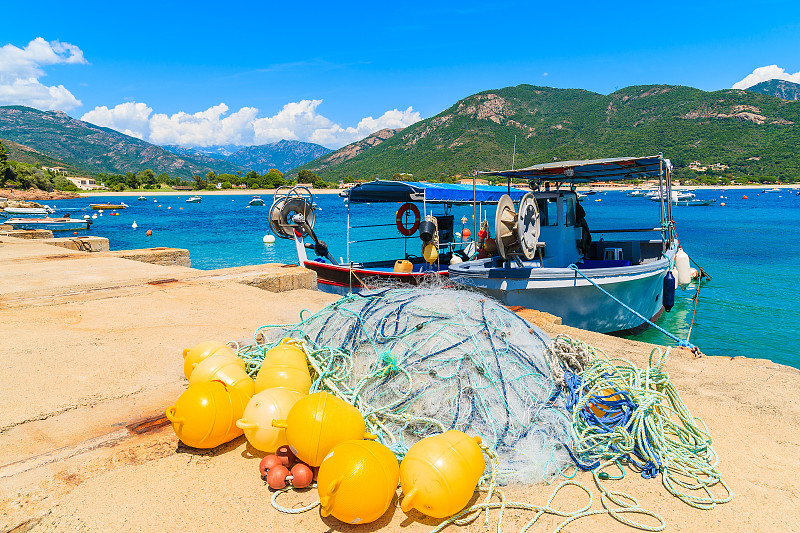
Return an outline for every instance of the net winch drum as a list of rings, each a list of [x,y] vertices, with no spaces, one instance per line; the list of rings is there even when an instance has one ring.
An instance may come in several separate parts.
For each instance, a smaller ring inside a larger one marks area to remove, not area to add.
[[[308,227],[313,229],[315,222],[315,210],[313,206],[313,197],[306,187],[295,187],[283,193],[276,191],[274,199],[269,211],[269,224],[274,234],[285,239],[294,239],[294,230],[298,230],[305,236],[307,232],[295,219],[295,215],[300,215]]]
[[[540,234],[540,217],[535,198],[532,193],[527,193],[520,202],[519,212],[515,211],[513,202],[509,195],[503,195],[498,202],[495,220],[495,231],[497,248],[501,257],[506,259],[513,255],[521,254],[528,260],[533,259]]]

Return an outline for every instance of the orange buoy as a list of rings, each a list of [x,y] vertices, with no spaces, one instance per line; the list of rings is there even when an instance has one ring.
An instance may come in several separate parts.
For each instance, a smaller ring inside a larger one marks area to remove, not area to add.
[[[744,199],[745,199],[745,200],[749,198],[745,195],[741,198]]]
[[[76,231],[72,234],[76,235],[79,233]]]
[[[174,405],[166,409],[166,416],[170,421],[177,436],[184,444],[196,448],[214,448],[239,436],[243,432],[235,424],[236,420],[240,419],[249,398],[235,388],[218,381],[191,384],[180,396]]]
[[[468,228],[464,228],[461,233],[462,239],[462,240],[466,240],[470,238],[471,236],[471,230]]]
[[[292,477],[291,482],[292,486],[296,488],[304,488],[311,484],[313,480],[313,473],[310,467],[302,463],[298,463],[292,467],[290,471]]]
[[[283,387],[307,395],[312,384],[305,353],[292,339],[287,338],[282,340],[280,344],[271,349],[265,354],[264,359],[255,380],[255,392],[277,387]]]
[[[290,411],[286,419],[272,422],[275,427],[286,429],[286,437],[292,452],[303,462],[311,466],[319,466],[325,457],[335,445],[347,440],[356,440],[375,437],[371,435],[365,435],[365,421],[357,409],[339,398],[323,391],[306,396],[297,401]]]
[[[150,236],[152,235],[152,231],[151,230],[147,230],[146,232],[146,236]]]
[[[369,523],[381,517],[389,507],[395,494],[399,477],[399,466],[396,458],[389,448],[378,442],[359,440],[349,440],[337,444],[325,458],[320,466],[317,478],[317,487],[320,499],[320,514],[324,517],[331,515],[343,522],[354,524]]]
[[[236,358],[236,355],[231,348],[224,344],[216,341],[203,341],[190,348],[183,349],[184,367],[184,374],[188,379],[195,367],[203,360],[212,355],[222,353]]]
[[[296,402],[304,396],[303,394],[286,388],[279,387],[264,390],[254,395],[247,405],[242,417],[235,424],[244,431],[245,436],[250,444],[258,450],[274,454],[280,447],[288,444],[284,429],[273,427],[272,422],[276,419],[281,420],[285,419]]]
[[[400,466],[400,481],[404,495],[401,505],[402,511],[407,512],[414,508],[426,515],[437,518],[449,517],[462,510],[467,504],[472,496],[485,468],[485,461],[479,445],[480,437],[471,438],[463,432],[456,430],[449,430],[442,434],[425,438],[416,443],[409,449]]]
[[[201,361],[194,369],[189,379],[189,385],[215,380],[221,381],[227,385],[238,389],[249,399],[254,395],[254,383],[245,370],[245,364],[243,360],[235,356],[232,357],[226,354],[215,354]]]

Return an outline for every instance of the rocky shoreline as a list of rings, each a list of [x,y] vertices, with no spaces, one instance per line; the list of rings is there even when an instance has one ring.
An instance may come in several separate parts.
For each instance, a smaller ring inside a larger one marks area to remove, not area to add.
[[[0,197],[9,200],[31,201],[72,199],[81,197],[76,193],[65,191],[56,191],[50,192],[33,188],[27,190],[5,189],[0,189]]]

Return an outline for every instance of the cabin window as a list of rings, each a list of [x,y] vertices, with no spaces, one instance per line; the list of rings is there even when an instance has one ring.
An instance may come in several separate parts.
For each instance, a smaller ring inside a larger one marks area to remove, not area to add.
[[[539,208],[540,216],[540,226],[557,226],[558,224],[557,200],[554,198],[539,198],[537,201],[537,207]]]
[[[566,214],[565,219],[565,224],[567,227],[571,227],[575,226],[576,219],[575,210],[575,198],[564,198],[566,208],[565,211]]]

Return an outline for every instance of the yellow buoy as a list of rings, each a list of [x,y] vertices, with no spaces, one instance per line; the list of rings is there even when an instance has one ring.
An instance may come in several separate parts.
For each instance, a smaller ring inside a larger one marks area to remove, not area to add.
[[[351,524],[369,523],[381,517],[388,509],[396,492],[399,476],[399,468],[397,459],[387,447],[377,442],[360,440],[351,440],[337,444],[325,458],[320,467],[317,478],[317,485],[320,501],[320,512],[323,517],[332,515],[339,520]]]
[[[301,398],[292,408],[286,420],[274,421],[273,426],[286,429],[286,437],[292,450],[300,460],[311,466],[319,466],[325,457],[335,445],[348,440],[356,440],[375,437],[370,435],[365,435],[365,422],[359,411],[348,403],[326,392],[318,392]]]
[[[293,340],[288,338],[282,340],[279,345],[267,351],[255,381],[255,392],[277,387],[284,387],[307,395],[312,382],[309,371],[306,356],[303,350],[295,344]]]
[[[216,380],[222,381],[227,385],[237,388],[250,399],[254,393],[254,381],[247,374],[245,370],[245,364],[243,360],[234,356],[233,357],[223,354],[219,354],[210,356],[199,363],[192,372],[189,381],[189,385]]]
[[[242,434],[242,430],[236,426],[236,421],[241,418],[249,398],[235,388],[218,381],[193,384],[182,393],[174,405],[166,410],[166,415],[179,439],[187,445],[196,448],[213,448],[229,441]]]
[[[212,355],[223,353],[235,357],[235,354],[231,348],[224,344],[216,341],[203,341],[190,348],[183,349],[184,367],[185,377],[189,378],[194,368],[203,360]]]
[[[264,452],[273,453],[280,447],[288,444],[284,429],[272,426],[273,420],[281,420],[285,419],[296,402],[304,396],[304,394],[286,388],[278,387],[264,390],[255,394],[248,403],[241,419],[237,420],[236,425],[243,430],[248,442],[255,448]]]
[[[431,264],[437,261],[439,255],[437,247],[431,243],[425,246],[423,250],[423,256],[426,261]]]
[[[617,393],[617,391],[610,388],[601,390],[590,398],[585,405],[584,410],[593,412],[597,417],[601,418],[607,414],[619,412],[620,409],[605,405],[601,402],[611,402],[623,400],[623,396]]]
[[[404,496],[400,507],[405,513],[414,508],[426,515],[437,518],[449,517],[462,510],[467,504],[472,496],[485,468],[485,461],[479,445],[480,437],[471,438],[459,430],[451,430],[441,434],[425,438],[414,444],[406,454],[400,466],[400,480]]]

